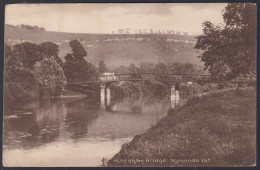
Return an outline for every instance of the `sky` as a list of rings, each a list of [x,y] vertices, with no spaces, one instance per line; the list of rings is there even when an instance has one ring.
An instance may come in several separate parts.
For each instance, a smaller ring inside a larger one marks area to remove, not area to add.
[[[222,10],[224,9],[227,4],[223,3],[164,3],[144,4],[140,3],[136,4],[124,3],[119,3],[115,4],[107,3],[101,4],[93,3],[91,4],[11,4],[6,6],[5,21],[6,24],[18,25],[22,24],[31,25],[36,25],[44,28],[48,31],[50,31],[84,33],[112,33],[113,30],[115,33],[120,29],[124,29],[129,28],[131,33],[138,29],[154,29],[155,31],[162,30],[172,30],[176,31],[187,32],[190,34],[198,34],[202,33],[202,23],[207,20],[209,20],[215,24],[223,24]]]

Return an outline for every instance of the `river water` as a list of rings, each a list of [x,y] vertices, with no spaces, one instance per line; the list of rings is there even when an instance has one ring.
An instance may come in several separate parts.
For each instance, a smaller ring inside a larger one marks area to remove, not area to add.
[[[111,99],[109,107],[105,108],[101,106],[100,102],[87,98],[60,99],[55,101],[47,102],[35,102],[13,111],[12,115],[4,116],[3,147],[3,165],[8,166],[98,166],[102,165],[102,159],[111,159],[121,148],[122,144],[131,141],[135,135],[142,134],[152,125],[156,124],[158,120],[165,116],[171,105],[171,97],[165,97],[165,99],[159,99],[152,97],[144,97],[140,99],[132,99],[128,98],[119,100],[115,100]]]

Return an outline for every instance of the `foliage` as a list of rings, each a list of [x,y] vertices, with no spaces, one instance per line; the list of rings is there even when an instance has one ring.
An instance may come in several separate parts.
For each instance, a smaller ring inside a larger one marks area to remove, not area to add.
[[[104,60],[101,60],[99,63],[99,73],[101,74],[108,71],[107,65],[105,64]]]
[[[87,53],[86,51],[79,41],[78,40],[74,40],[70,42],[69,45],[71,48],[73,52],[72,55],[73,55],[75,60],[79,60],[79,61],[83,60],[86,55],[87,57]]]
[[[38,89],[36,78],[34,74],[31,70],[27,68],[23,68],[22,65],[23,65],[20,59],[14,56],[11,47],[5,44],[4,71],[4,95],[5,111],[10,107],[6,106],[10,106],[16,102],[17,102],[21,103],[37,97],[38,95],[37,91]]]
[[[199,57],[205,64],[205,69],[208,69],[212,76],[217,79],[230,79],[236,77],[241,74],[256,73],[256,5],[251,3],[229,3],[225,9],[223,16],[225,23],[225,27],[223,28],[214,25],[209,21],[205,21],[203,24],[203,34],[197,37],[197,42],[194,48],[196,49],[200,49],[204,51]]]
[[[20,104],[39,97],[42,97],[42,92],[47,92],[50,96],[59,95],[63,89],[66,83],[66,79],[63,72],[62,67],[56,63],[61,61],[58,55],[58,47],[55,43],[48,42],[37,45],[32,43],[26,42],[24,43],[14,45],[13,50],[9,46],[5,44],[4,69],[4,92],[5,112],[11,109],[12,104]]]
[[[143,62],[141,63],[140,64],[140,71],[143,73],[153,73],[153,72],[155,65],[153,63]]]
[[[58,63],[61,65],[62,64],[62,60],[58,57],[58,51],[59,53],[58,47],[59,46],[51,42],[44,42],[40,44],[39,45],[28,42],[24,42],[24,43],[14,45],[13,52],[12,51],[13,56],[20,60],[23,64],[23,67],[33,69],[33,65],[38,61],[40,61],[46,58],[53,58]]]
[[[13,55],[21,60],[23,64],[23,68],[24,67],[32,69],[35,62],[40,61],[42,58],[39,54],[38,46],[35,44],[29,42],[25,42],[23,43],[14,45],[13,51]]]
[[[66,62],[63,67],[64,72],[66,77],[69,83],[70,82],[83,82],[87,80],[92,80],[98,76],[98,72],[94,65],[85,61],[86,60],[81,60],[83,61],[76,61]]]
[[[9,72],[8,71],[8,70],[17,68],[22,67],[22,63],[20,59],[18,58],[13,56],[13,53],[11,47],[6,44],[5,43],[4,50],[5,55],[4,59],[4,63],[5,73]]]
[[[73,58],[72,54],[68,53],[67,54],[65,57],[66,62],[69,62],[73,61]]]
[[[132,78],[135,79],[141,78],[141,74],[139,73],[141,73],[139,68],[132,63],[131,63],[128,69],[129,69]]]
[[[129,74],[130,72],[128,68],[124,66],[120,66],[115,69],[114,70],[115,73],[118,74]]]
[[[67,83],[66,78],[62,69],[57,63],[56,61],[50,58],[48,58],[36,63],[34,67],[34,71],[37,78],[37,81],[39,85],[40,89],[40,90],[53,89],[53,94],[49,94],[49,95],[54,96],[60,95],[66,84]]]
[[[154,74],[156,74],[156,80],[165,84],[169,86],[171,85],[170,79],[169,75],[166,74],[170,73],[168,71],[167,65],[163,63],[160,63],[156,65],[154,69]]]
[[[4,83],[4,95],[5,111],[9,109],[13,104],[17,104],[25,102],[29,100],[34,99],[38,97],[38,86],[37,82],[36,77],[32,71],[30,69],[26,68],[14,68],[7,70],[8,69],[5,70]]]
[[[42,58],[52,58],[60,65],[62,64],[62,60],[58,57],[59,50],[59,46],[51,42],[44,42],[38,45],[40,56],[42,56]]]
[[[196,68],[194,64],[186,63],[171,63],[167,64],[163,63],[159,63],[155,65],[152,63],[144,62],[140,64],[140,68],[134,65],[133,63],[128,67],[121,66],[115,69],[114,72],[118,74],[133,74],[132,77],[135,78],[141,78],[142,74],[155,74],[155,80],[160,82],[167,86],[171,86],[173,83],[171,79],[169,74],[175,74],[179,75],[184,74],[198,74],[202,71],[197,68]]]
[[[84,48],[80,43],[78,40],[74,40],[69,43],[71,48],[72,48],[73,53],[71,54],[68,53],[65,57],[66,62],[63,65],[63,70],[68,82],[74,82],[72,83],[79,82],[83,82],[89,80],[94,80],[98,78],[98,71],[93,64],[87,62],[83,57],[87,55],[87,53]]]

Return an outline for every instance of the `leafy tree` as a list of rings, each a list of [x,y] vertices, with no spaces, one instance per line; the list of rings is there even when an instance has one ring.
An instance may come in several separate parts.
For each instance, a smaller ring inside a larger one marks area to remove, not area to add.
[[[39,45],[27,42],[25,42],[23,43],[14,45],[13,54],[13,56],[18,58],[19,59],[20,59],[23,64],[23,68],[24,67],[32,69],[34,64],[38,61],[40,61],[46,58],[53,58],[57,63],[61,65],[62,64],[62,60],[58,57],[58,51],[59,53],[58,47],[59,46],[51,42],[44,42],[40,44]]]
[[[32,43],[26,42],[23,43],[14,45],[13,52],[14,57],[18,57],[22,62],[24,67],[29,68],[33,68],[33,66],[35,63],[36,62],[42,60],[42,58],[39,54],[39,50],[37,45]]]
[[[224,20],[226,24],[229,29],[235,30],[240,34],[236,37],[236,40],[241,44],[239,44],[241,48],[240,50],[242,54],[241,58],[243,63],[241,64],[245,64],[247,68],[245,72],[249,72],[256,73],[256,40],[257,34],[256,36],[257,31],[256,30],[257,26],[256,24],[257,18],[257,13],[256,4],[252,3],[229,3],[225,9],[225,11],[223,15]]]
[[[65,57],[66,62],[64,63],[63,67],[64,73],[66,77],[68,82],[82,82],[84,81],[97,79],[98,73],[98,71],[93,64],[88,63],[84,58],[84,56],[87,56],[87,53],[83,47],[78,40],[74,40],[69,43],[69,44],[73,52],[74,53],[70,54],[68,53]]]
[[[50,42],[44,42],[38,45],[40,56],[43,58],[53,58],[57,63],[61,65],[62,64],[62,60],[58,57],[59,50],[59,46],[54,43]]]
[[[199,57],[204,63],[206,69],[208,69],[212,76],[217,79],[231,79],[241,74],[256,73],[256,8],[255,4],[249,3],[229,3],[224,11],[223,17],[226,24],[224,28],[214,25],[209,21],[203,22],[203,34],[197,37],[197,42],[194,48],[203,50],[204,51]]]
[[[21,67],[23,66],[23,65],[19,57],[14,56],[11,47],[6,44],[5,43],[4,70],[4,101],[5,105],[4,110],[5,113],[12,108],[8,107],[11,106],[16,103],[20,103],[20,104],[31,99],[38,97],[38,89],[37,82],[36,78],[34,74],[30,69]]]
[[[11,47],[6,44],[5,43],[4,50],[4,54],[5,52],[4,59],[4,69],[5,67],[4,73],[6,74],[9,72],[7,71],[11,69],[15,69],[21,67],[22,67],[22,63],[20,59],[17,57],[13,56],[13,53]]]
[[[42,98],[42,92],[47,91],[51,93],[47,94],[47,95],[51,96],[55,96],[60,95],[64,88],[65,88],[67,82],[63,71],[61,67],[55,60],[51,58],[46,58],[48,59],[45,59],[36,63],[34,67],[34,72],[37,78],[37,81],[39,85],[40,89],[40,95]]]
[[[101,74],[108,71],[108,69],[104,61],[105,60],[101,60],[99,63],[99,73]]]
[[[74,40],[69,43],[69,44],[73,52],[72,55],[73,55],[75,60],[79,60],[79,61],[83,60],[86,55],[87,57],[87,53],[86,51],[79,41],[78,40]]]

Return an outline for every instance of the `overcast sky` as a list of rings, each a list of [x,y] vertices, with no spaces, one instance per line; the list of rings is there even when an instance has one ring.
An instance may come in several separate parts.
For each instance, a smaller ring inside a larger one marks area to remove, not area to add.
[[[8,5],[6,8],[6,18],[5,20],[6,24],[10,24],[15,25],[19,24],[36,25],[44,28],[49,31],[69,32],[86,33],[110,33],[113,31],[117,32],[118,29],[122,29],[129,28],[132,33],[137,29],[152,29],[156,30],[161,29],[169,29],[177,31],[192,33],[202,33],[202,21],[209,20],[216,24],[223,24],[222,11],[227,4],[223,3],[208,3],[202,4],[196,3],[176,3],[174,4],[20,4]]]

